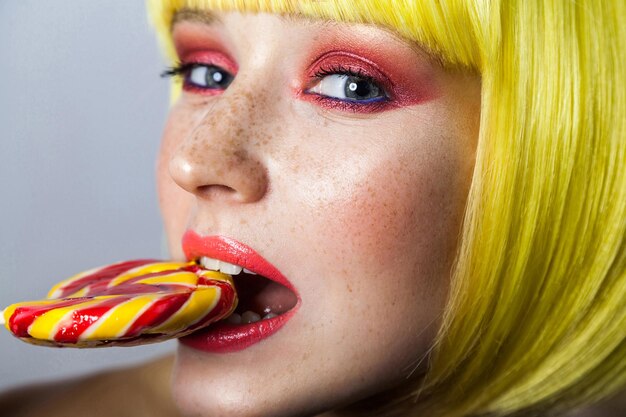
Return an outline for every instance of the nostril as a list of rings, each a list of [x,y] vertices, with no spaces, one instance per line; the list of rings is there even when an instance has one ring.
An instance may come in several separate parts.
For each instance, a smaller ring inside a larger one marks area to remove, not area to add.
[[[197,187],[197,194],[205,198],[213,199],[218,198],[222,198],[226,197],[230,199],[234,197],[237,193],[236,189],[225,185],[216,184],[212,185],[204,185]]]

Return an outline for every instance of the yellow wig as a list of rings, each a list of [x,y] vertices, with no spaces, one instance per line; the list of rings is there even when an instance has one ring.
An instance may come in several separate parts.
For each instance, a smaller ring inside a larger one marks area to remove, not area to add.
[[[626,386],[626,82],[624,56],[626,45],[626,2],[617,0],[303,0],[148,0],[151,16],[167,53],[175,60],[169,29],[176,10],[191,8],[298,14],[316,18],[381,25],[392,29],[439,58],[445,67],[478,72],[482,75],[481,127],[478,140],[477,157],[447,306],[442,325],[428,360],[429,368],[426,376],[379,406],[373,415],[489,416],[551,414],[604,398]]]

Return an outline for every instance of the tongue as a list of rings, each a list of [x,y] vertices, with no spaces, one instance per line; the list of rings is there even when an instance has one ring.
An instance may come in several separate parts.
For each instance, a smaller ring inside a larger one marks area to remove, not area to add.
[[[284,286],[271,281],[261,292],[256,294],[252,299],[250,304],[251,310],[260,314],[262,313],[266,314],[268,313],[281,314],[289,310],[295,306],[297,302],[297,298],[293,292]]]
[[[252,276],[242,274],[235,277],[235,283],[239,299],[239,303],[237,309],[238,314],[250,310],[262,316],[269,313],[281,314],[289,310],[295,306],[297,302],[297,297],[290,289],[273,281],[264,278],[258,275]]]

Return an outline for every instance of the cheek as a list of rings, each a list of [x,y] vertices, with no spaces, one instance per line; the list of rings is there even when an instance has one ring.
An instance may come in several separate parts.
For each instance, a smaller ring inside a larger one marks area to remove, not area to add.
[[[350,299],[354,301],[353,310],[358,309],[361,314],[369,314],[373,311],[388,311],[390,304],[394,304],[394,313],[389,312],[382,321],[387,324],[392,314],[399,323],[411,316],[430,320],[442,307],[449,283],[449,271],[455,251],[463,204],[455,194],[452,173],[446,169],[437,171],[437,167],[424,163],[410,166],[408,162],[395,164],[370,176],[367,183],[355,189],[353,203],[336,207],[335,229],[344,232],[335,236],[335,242],[342,247],[351,247],[352,266],[351,271],[359,271],[357,280],[354,273],[345,275],[345,280],[355,293]],[[368,308],[363,312],[358,300],[368,300]],[[373,314],[372,322],[380,319],[380,314]],[[395,333],[389,328],[391,339]]]
[[[451,157],[454,139],[439,138],[435,135],[410,139],[422,145],[419,149],[378,149],[367,157],[363,154],[345,164],[336,160],[337,169],[330,169],[324,177],[330,179],[317,188],[317,197],[309,207],[300,209],[297,221],[306,221],[292,241],[300,243],[306,239],[306,254],[300,258],[315,260],[300,269],[314,271],[298,283],[303,292],[303,311],[312,313],[321,324],[310,335],[315,340],[314,351],[332,352],[334,359],[328,359],[329,368],[339,367],[345,371],[346,378],[358,377],[383,383],[403,378],[427,349],[435,334],[448,289],[450,267],[454,256],[464,204],[465,188],[459,186],[461,156]],[[355,359],[354,351],[368,345],[368,350]],[[363,382],[349,380],[345,383],[356,387],[362,386]],[[337,155],[350,155],[347,151]],[[441,145],[442,140],[451,145]]]
[[[436,154],[421,154],[407,152],[390,159],[384,164],[375,166],[363,179],[353,184],[349,199],[343,199],[333,205],[332,215],[328,217],[329,229],[342,232],[336,234],[334,239],[338,246],[350,249],[350,254],[358,265],[370,265],[375,258],[375,265],[385,266],[402,265],[406,268],[424,270],[443,266],[454,251],[465,198],[465,187],[459,184],[458,176],[462,175],[458,162],[438,149]]]
[[[424,130],[411,136],[390,126],[380,136],[362,146],[349,149],[336,149],[323,153],[324,157],[301,165],[321,167],[322,175],[307,174],[306,179],[290,188],[297,191],[298,200],[309,203],[292,212],[300,214],[293,220],[302,225],[293,236],[294,243],[306,240],[306,250],[301,259],[314,259],[307,266],[313,271],[304,284],[312,292],[316,291],[315,285],[322,278],[329,287],[327,302],[320,310],[342,310],[337,314],[343,318],[366,315],[372,320],[379,321],[380,311],[385,311],[386,321],[392,313],[400,323],[424,313],[424,318],[430,320],[442,307],[449,283],[450,269],[455,252],[471,172],[470,155],[459,146],[460,139],[450,132],[443,133],[438,129]],[[319,267],[319,259],[324,259],[324,267]],[[406,121],[395,126],[408,126]],[[390,329],[389,340],[394,337]],[[381,147],[375,143],[387,143]]]

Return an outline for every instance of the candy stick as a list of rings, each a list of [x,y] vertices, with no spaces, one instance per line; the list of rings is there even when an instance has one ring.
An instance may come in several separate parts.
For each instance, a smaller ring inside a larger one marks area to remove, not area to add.
[[[0,310],[0,326],[4,326],[5,322],[4,317],[4,310]]]

